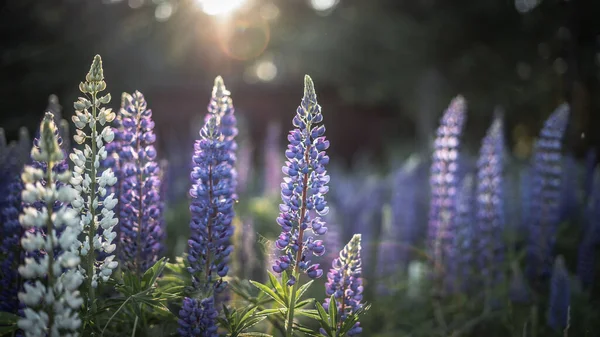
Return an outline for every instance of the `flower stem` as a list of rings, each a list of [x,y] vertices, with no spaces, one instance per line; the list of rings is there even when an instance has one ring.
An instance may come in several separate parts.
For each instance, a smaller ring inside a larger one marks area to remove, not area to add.
[[[296,297],[296,284],[299,280],[299,263],[302,259],[303,247],[303,238],[304,230],[302,226],[304,221],[306,210],[306,203],[308,188],[308,178],[309,174],[305,173],[303,176],[302,199],[300,213],[298,243],[298,249],[296,256],[294,268],[292,274],[296,282],[292,285],[291,292],[291,296],[288,311],[287,324],[286,337],[293,337],[293,322]],[[310,150],[310,145],[307,145],[305,152],[305,161],[308,166],[310,158],[309,156]]]
[[[138,190],[139,195],[138,196],[139,200],[138,209],[138,227],[136,245],[136,256],[134,261],[137,275],[140,277],[142,276],[142,248],[143,216],[143,199],[144,195],[143,170],[143,166],[139,157],[139,155],[141,148],[141,126],[140,115],[138,112],[136,121],[137,125],[137,129],[136,132],[137,136],[136,143],[137,163],[139,191]],[[137,321],[137,315],[136,317],[136,323]]]
[[[93,120],[91,134],[92,150],[90,166],[90,172],[91,182],[89,195],[90,199],[89,210],[91,214],[91,221],[88,228],[88,238],[89,248],[87,256],[88,267],[87,270],[87,278],[88,302],[87,304],[88,314],[90,307],[93,313],[96,311],[95,294],[95,290],[92,283],[94,272],[95,252],[93,238],[95,235],[95,227],[96,211],[93,205],[96,194],[96,176],[97,174],[95,165],[95,161],[97,154],[97,145],[96,141],[97,135],[96,122],[97,114],[96,101],[97,99],[95,91],[92,95],[92,110]]]
[[[54,275],[53,271],[54,257],[53,224],[52,220],[53,206],[54,203],[51,201],[46,204],[47,211],[48,215],[46,223],[46,229],[47,237],[50,243],[49,246],[51,247],[46,252],[48,256],[48,264],[47,283],[46,287],[48,292],[54,292]],[[47,163],[46,176],[46,186],[51,189],[53,184],[52,173],[54,164],[51,160]],[[52,331],[52,327],[54,322],[54,310],[47,310],[48,316],[48,331]],[[50,303],[46,303],[47,306]]]

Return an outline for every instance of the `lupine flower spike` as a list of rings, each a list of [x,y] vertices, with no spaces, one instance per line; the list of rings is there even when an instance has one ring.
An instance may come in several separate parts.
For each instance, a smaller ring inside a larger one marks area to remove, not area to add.
[[[477,235],[479,243],[479,267],[484,279],[484,283],[487,290],[503,281],[504,272],[501,267],[504,261],[504,247],[502,238],[504,231],[503,179],[504,165],[503,161],[504,155],[504,140],[502,115],[497,115],[483,140],[477,165],[478,169],[477,202]]]
[[[79,194],[72,204],[74,210],[81,214],[80,223],[84,233],[83,240],[81,244],[80,253],[83,260],[81,270],[86,279],[87,309],[95,307],[95,289],[99,280],[107,281],[118,264],[113,253],[116,247],[113,241],[117,235],[113,230],[118,221],[113,210],[118,201],[112,193],[108,193],[108,189],[116,183],[117,179],[110,168],[103,169],[100,164],[108,155],[104,144],[112,142],[114,135],[112,128],[105,124],[115,120],[115,112],[100,106],[109,102],[111,98],[110,94],[101,97],[97,97],[106,87],[103,74],[102,63],[100,56],[96,55],[84,82],[80,83],[79,87],[80,91],[92,99],[81,97],[74,103],[75,113],[72,120],[76,128],[74,139],[77,144],[83,145],[83,151],[79,149],[74,149],[69,158],[74,162],[74,171],[70,182]],[[102,233],[98,232],[101,226]]]
[[[226,89],[224,82],[221,76],[217,76],[215,79],[210,102],[208,106],[208,112],[205,118],[205,124],[214,115],[219,117],[219,130],[223,137],[223,145],[228,155],[228,161],[231,166],[232,170],[231,186],[234,192],[233,197],[237,199],[236,191],[237,183],[236,160],[236,152],[238,147],[235,139],[238,134],[237,121],[234,113],[235,111],[232,100],[230,91]]]
[[[19,308],[19,303],[17,295],[21,287],[21,281],[17,269],[22,262],[23,256],[19,242],[23,233],[23,229],[18,219],[22,211],[21,193],[23,186],[21,179],[21,173],[25,162],[30,153],[31,145],[26,129],[21,129],[18,143],[7,144],[3,129],[0,128],[0,243],[0,310],[16,314]]]
[[[29,280],[24,285],[24,291],[19,294],[19,299],[26,307],[23,312],[23,318],[18,321],[18,325],[24,332],[26,336],[77,336],[77,331],[81,324],[78,311],[82,304],[78,289],[83,280],[80,273],[76,270],[80,260],[78,251],[79,245],[77,239],[80,231],[77,211],[67,206],[77,198],[77,191],[65,184],[71,179],[70,171],[58,173],[52,168],[64,159],[58,140],[58,130],[53,120],[53,114],[47,113],[41,125],[40,139],[32,150],[31,155],[33,160],[45,164],[46,170],[27,165],[21,177],[25,186],[22,195],[23,202],[31,204],[42,202],[45,206],[39,210],[35,207],[25,207],[20,218],[21,225],[27,230],[21,242],[24,250],[30,254],[40,254],[41,258],[37,259],[32,257],[25,258],[25,264],[19,267],[19,272],[23,278]],[[45,235],[38,231],[29,231],[35,228],[44,228]],[[55,207],[57,202],[62,204],[59,208]]]
[[[324,138],[325,126],[316,126],[322,122],[321,106],[318,105],[313,83],[309,76],[305,76],[304,96],[292,124],[297,128],[289,132],[288,139],[290,143],[285,153],[287,160],[282,172],[287,176],[281,186],[281,195],[283,202],[279,207],[280,212],[277,222],[282,228],[282,232],[276,242],[276,247],[283,252],[272,268],[277,273],[292,271],[288,285],[294,285],[299,271],[305,272],[310,278],[320,278],[323,273],[318,264],[313,264],[307,259],[309,252],[320,257],[326,252],[322,240],[315,240],[311,237],[305,239],[305,231],[309,229],[317,236],[325,234],[327,230],[324,223],[319,216],[311,217],[310,213],[314,211],[320,216],[327,215],[328,209],[324,196],[328,191],[329,177],[326,173],[325,165],[329,163],[329,158],[324,151],[329,147],[329,142]]]
[[[119,244],[121,249],[119,253],[122,265],[141,275],[158,260],[162,248],[163,230],[161,226],[162,216],[162,209],[160,195],[161,182],[159,179],[160,169],[156,159],[156,151],[153,145],[156,139],[153,129],[152,111],[147,108],[147,104],[142,94],[136,91],[133,95],[125,94],[125,103],[121,113],[121,124],[120,137],[123,145],[120,151],[121,165],[120,174],[122,181],[120,185],[120,231]]]
[[[212,115],[200,132],[201,138],[195,145],[195,153],[193,157],[194,167],[190,177],[194,183],[189,192],[192,198],[190,209],[192,214],[188,259],[190,265],[189,271],[193,276],[195,287],[206,289],[214,285],[216,291],[220,292],[225,287],[220,278],[227,276],[229,268],[228,263],[233,247],[230,242],[234,229],[232,222],[234,216],[233,207],[234,201],[233,196],[234,192],[232,184],[233,172],[227,147],[219,127],[220,117],[216,115]]]
[[[333,295],[335,297],[340,321],[340,325],[350,315],[357,312],[362,306],[363,288],[361,275],[362,271],[361,248],[361,235],[356,233],[340,253],[339,257],[333,261],[332,267],[327,275],[328,279],[325,285],[326,291],[326,295],[329,297]],[[348,333],[349,336],[358,335],[362,330],[358,321]],[[323,305],[326,310],[329,310],[330,298],[326,298]]]
[[[566,103],[557,108],[545,123],[539,138],[535,144],[532,162],[533,167],[532,180],[532,199],[529,222],[529,237],[527,249],[527,260],[526,273],[529,279],[535,283],[547,278],[551,274],[552,262],[552,253],[559,221],[561,196],[561,142],[567,126],[570,108]]]
[[[193,299],[186,297],[184,299],[182,308],[179,312],[179,320],[178,318],[179,327],[178,332],[181,337],[218,337],[216,321],[218,313],[215,308],[213,296],[202,300]]]
[[[466,117],[466,102],[462,96],[456,96],[451,102],[444,114],[437,132],[430,179],[431,189],[431,201],[428,230],[428,247],[432,255],[435,274],[439,277],[443,273],[447,258],[452,248],[452,230],[455,207],[455,201],[458,188],[458,178],[457,180],[459,140]]]

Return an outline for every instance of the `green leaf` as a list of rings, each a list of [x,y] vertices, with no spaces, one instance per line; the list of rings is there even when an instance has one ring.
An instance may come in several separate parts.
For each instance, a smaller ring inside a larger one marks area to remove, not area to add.
[[[300,315],[301,315],[317,320],[321,319],[320,318],[320,316],[317,310],[311,309],[296,309],[295,313],[297,313]]]
[[[320,322],[322,328],[326,331],[329,336],[333,336],[334,334],[331,326],[329,317],[322,305],[318,302],[316,302],[317,311],[320,317],[319,323]]]
[[[19,316],[8,312],[0,312],[0,325],[7,325],[16,324],[17,322],[20,318]]]
[[[247,332],[245,333],[238,334],[240,335],[238,336],[255,337],[272,337],[274,336],[265,333],[255,332]]]
[[[270,297],[281,305],[285,307],[287,307],[287,305],[282,296],[277,294],[271,289],[265,285],[261,283],[254,281],[250,281],[254,286],[258,288],[265,293],[270,296]]]
[[[338,324],[338,313],[337,302],[335,298],[335,294],[330,297],[329,309],[328,312],[330,320],[330,325],[335,328]]]
[[[284,284],[283,288],[282,286],[275,276],[270,272],[268,272],[268,275],[270,283],[277,293],[279,293],[283,301],[286,303],[288,302],[288,294],[287,287],[283,281],[283,274],[285,274],[284,272],[282,275],[282,283]]]
[[[308,288],[313,284],[314,280],[310,280],[310,281],[303,285],[297,290],[296,294],[296,298],[297,300],[301,298]]]
[[[321,337],[324,336],[320,333],[315,332],[313,329],[297,324],[294,325],[295,329],[309,336],[316,337]]]
[[[151,267],[146,271],[142,277],[141,288],[146,289],[152,287],[156,281],[158,277],[163,271],[166,265],[165,259],[164,257],[159,260]]]
[[[315,299],[314,298],[310,298],[296,303],[295,308],[295,309],[304,307],[305,306],[315,301]]]
[[[288,309],[286,308],[271,308],[269,309],[265,309],[256,314],[260,316],[269,316],[276,313],[284,315],[286,314]]]

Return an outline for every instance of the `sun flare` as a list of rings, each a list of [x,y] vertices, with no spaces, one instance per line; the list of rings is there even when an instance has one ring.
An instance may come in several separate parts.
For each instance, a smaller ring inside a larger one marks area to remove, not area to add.
[[[197,0],[203,11],[207,14],[213,16],[230,14],[241,7],[247,0]]]

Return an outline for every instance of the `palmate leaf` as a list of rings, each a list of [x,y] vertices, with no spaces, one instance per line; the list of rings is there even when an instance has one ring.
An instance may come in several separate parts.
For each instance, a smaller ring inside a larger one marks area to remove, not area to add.
[[[314,317],[325,331],[328,337],[346,337],[349,330],[350,331],[359,320],[360,316],[370,309],[370,305],[368,304],[360,308],[350,315],[349,314],[338,329],[338,321],[339,317],[337,307],[337,302],[333,294],[330,299],[329,308],[328,312],[326,312],[322,305],[318,301],[316,304],[317,309],[315,313],[309,310],[306,310],[318,317]]]
[[[286,302],[284,297],[282,293],[277,293],[272,289],[268,287],[268,286],[256,281],[249,281],[256,287],[271,298],[284,307],[287,307],[287,302]]]
[[[267,315],[257,315],[256,312],[259,308],[255,307],[248,307],[242,310],[234,309],[229,309],[223,304],[223,311],[226,318],[218,318],[220,325],[228,331],[230,337],[242,336],[242,334],[246,334],[246,336],[256,332],[247,332],[245,331],[267,318]]]

